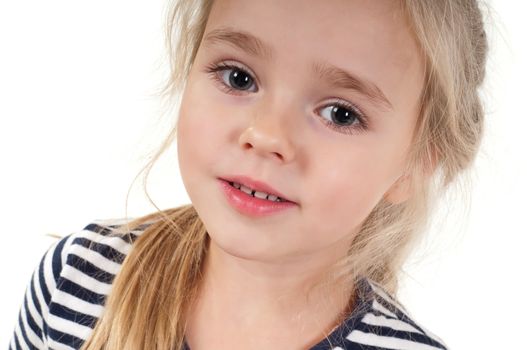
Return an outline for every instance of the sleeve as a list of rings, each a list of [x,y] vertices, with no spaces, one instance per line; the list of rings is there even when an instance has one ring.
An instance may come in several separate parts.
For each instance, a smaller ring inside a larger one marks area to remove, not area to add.
[[[66,258],[66,247],[71,237],[70,234],[53,243],[44,254],[34,271],[28,284],[15,327],[9,346],[9,350],[30,349],[47,349],[46,340],[48,332],[47,320],[48,316],[50,302]]]

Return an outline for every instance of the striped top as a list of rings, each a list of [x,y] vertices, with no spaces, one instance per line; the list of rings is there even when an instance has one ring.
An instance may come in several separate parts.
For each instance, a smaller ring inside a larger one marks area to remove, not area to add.
[[[104,308],[104,301],[110,290],[113,279],[118,272],[124,259],[132,247],[133,243],[148,225],[144,225],[137,230],[118,235],[112,235],[124,220],[95,220],[82,230],[68,235],[55,242],[46,252],[34,272],[27,287],[9,349],[43,349],[66,350],[79,349],[84,341],[89,337]],[[309,350],[358,350],[393,349],[426,350],[447,349],[441,340],[415,322],[404,308],[378,285],[371,280],[362,280],[358,288],[359,293],[353,312],[322,341]]]

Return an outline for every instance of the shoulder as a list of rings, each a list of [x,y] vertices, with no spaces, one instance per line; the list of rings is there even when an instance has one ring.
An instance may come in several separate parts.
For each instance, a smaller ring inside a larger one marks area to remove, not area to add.
[[[114,271],[117,266],[121,264],[130,250],[132,245],[142,232],[142,230],[127,230],[120,227],[128,222],[121,219],[109,219],[107,220],[95,220],[86,225],[82,230],[75,232],[64,238],[71,241],[67,251],[67,255],[70,260],[65,264],[75,267],[75,259],[80,258],[97,266],[102,267],[106,270]]]
[[[63,277],[71,272],[79,272],[98,280],[103,271],[109,273],[116,273],[130,250],[134,241],[142,234],[143,230],[123,230],[122,225],[128,222],[122,219],[108,219],[106,220],[94,220],[89,223],[82,229],[69,234],[63,237],[53,245],[50,249],[53,253],[53,270],[59,274],[54,277],[58,278]],[[95,273],[97,269],[100,273]]]
[[[128,222],[121,219],[109,219],[107,220],[94,220],[81,229],[62,238],[56,243],[57,248],[62,245],[59,260],[53,262],[53,269],[56,273],[56,288],[51,293],[47,321],[49,325],[48,337],[51,342],[65,344],[78,348],[83,341],[89,336],[97,320],[103,313],[105,300],[110,292],[113,281],[134,242],[142,233],[143,229],[126,231],[119,227]]]
[[[362,305],[359,305],[359,310],[353,325],[345,338],[348,343],[371,347],[373,349],[381,349],[388,348],[424,350],[431,350],[448,349],[443,341],[438,337],[418,323],[413,318],[403,305],[378,284],[370,280],[362,280],[362,291],[365,292],[361,298]]]
[[[119,270],[126,256],[131,249],[134,242],[142,233],[143,229],[127,230],[125,224],[132,220],[114,219],[93,220],[82,229],[65,236],[56,243],[57,248],[61,246],[60,261],[54,261],[53,268],[58,273],[57,289],[79,297],[81,294],[73,292],[77,290],[87,290],[82,295],[87,297],[90,302],[99,304],[95,297],[90,297],[89,291],[104,296],[108,294],[112,280]]]
[[[120,227],[128,221],[121,219],[111,219],[107,220],[94,220],[82,229],[60,238],[51,245],[43,255],[28,284],[9,349],[32,348],[60,348],[77,349],[89,335],[103,310],[104,300],[109,291],[114,277],[131,248],[132,244],[148,225],[139,226],[135,231],[127,230]]]

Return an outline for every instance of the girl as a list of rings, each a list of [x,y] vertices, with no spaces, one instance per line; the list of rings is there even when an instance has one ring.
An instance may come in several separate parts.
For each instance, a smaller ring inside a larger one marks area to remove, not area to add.
[[[168,43],[172,72],[165,91],[168,96],[180,98],[177,125],[149,165],[176,139],[181,175],[192,204],[147,215],[135,220],[97,221],[55,243],[44,256],[29,285],[10,349],[447,349],[443,342],[418,324],[395,299],[398,273],[411,247],[424,228],[435,199],[474,159],[482,137],[483,113],[477,90],[483,81],[487,44],[480,11],[476,0],[404,0],[398,1],[316,0],[176,0],[168,21]]]

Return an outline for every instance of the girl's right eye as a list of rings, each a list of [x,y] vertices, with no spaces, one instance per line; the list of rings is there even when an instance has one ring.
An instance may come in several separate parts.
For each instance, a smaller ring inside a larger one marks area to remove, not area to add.
[[[219,64],[212,64],[206,68],[206,72],[210,74],[214,80],[215,80],[219,83],[221,88],[225,90],[227,93],[234,94],[239,91],[247,91],[255,83],[255,80],[250,73],[248,73],[246,69],[237,66],[233,64],[221,63]],[[250,92],[257,92],[257,89]]]

